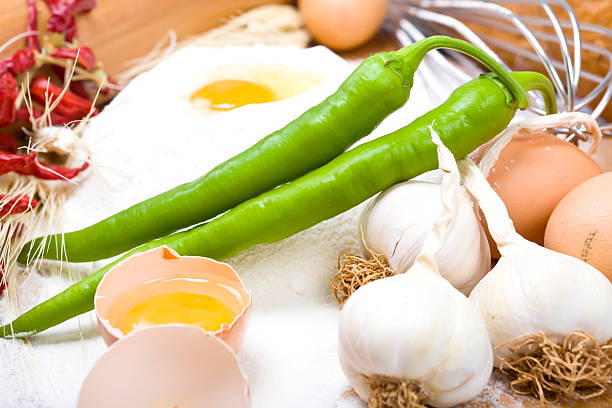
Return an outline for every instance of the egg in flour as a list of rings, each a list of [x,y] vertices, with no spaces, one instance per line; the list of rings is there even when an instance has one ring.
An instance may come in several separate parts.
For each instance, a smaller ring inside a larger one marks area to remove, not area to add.
[[[222,66],[203,73],[207,82],[190,95],[190,99],[202,112],[215,113],[215,111],[226,111],[250,104],[266,103],[283,100],[300,94],[320,84],[323,79],[322,74],[296,70],[280,64],[275,65],[263,64],[236,64],[238,65]]]

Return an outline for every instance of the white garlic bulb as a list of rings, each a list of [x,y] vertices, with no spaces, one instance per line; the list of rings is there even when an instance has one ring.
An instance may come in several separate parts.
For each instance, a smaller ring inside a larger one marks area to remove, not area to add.
[[[423,245],[425,238],[442,210],[441,195],[441,184],[433,182],[411,180],[390,187],[369,203],[362,214],[360,222],[366,247],[373,251],[384,255],[395,273],[404,273],[412,266]],[[478,216],[477,209],[471,196],[461,184],[457,173],[447,185],[445,194],[453,197],[452,218],[445,244],[436,256],[437,265],[443,277],[450,281],[452,285],[467,296],[481,278],[489,271],[491,262],[490,249],[485,233]]]
[[[516,233],[503,203],[495,193],[474,163],[467,158],[458,163],[466,185],[478,200],[487,220],[492,237],[496,242],[501,254],[500,260],[472,291],[469,298],[480,312],[485,322],[493,345],[499,345],[526,334],[542,332],[551,340],[557,343],[573,331],[581,330],[591,335],[602,345],[612,338],[612,283],[599,271],[581,260],[550,250],[528,241]],[[496,350],[496,357],[510,357],[508,349],[503,347]]]
[[[492,370],[493,354],[485,326],[480,316],[468,299],[441,276],[436,265],[435,255],[446,240],[453,218],[452,211],[454,195],[442,194],[442,212],[436,221],[412,267],[404,273],[369,283],[358,289],[346,302],[340,316],[339,331],[339,357],[342,368],[354,389],[362,399],[369,400],[372,391],[366,377],[391,378],[416,384],[426,397],[423,402],[435,407],[450,407],[468,400],[477,395],[487,383]],[[440,144],[438,149],[441,168],[447,169],[442,182],[444,186],[456,182],[458,173],[454,159],[431,129],[433,139]]]

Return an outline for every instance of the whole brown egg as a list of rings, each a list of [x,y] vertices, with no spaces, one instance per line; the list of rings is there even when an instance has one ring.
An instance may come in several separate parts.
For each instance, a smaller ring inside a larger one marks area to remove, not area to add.
[[[596,163],[585,153],[572,144],[547,133],[517,134],[502,151],[497,161],[487,176],[488,181],[504,202],[516,229],[523,237],[540,245],[544,245],[544,235],[548,220],[554,209],[564,196],[575,187],[585,181],[601,173]],[[489,237],[493,257],[498,258],[499,254],[493,240]]]
[[[544,243],[547,248],[578,258],[590,264],[603,273],[612,281],[612,172],[607,172],[596,176],[584,182],[569,192],[559,203],[555,208],[547,224]]]

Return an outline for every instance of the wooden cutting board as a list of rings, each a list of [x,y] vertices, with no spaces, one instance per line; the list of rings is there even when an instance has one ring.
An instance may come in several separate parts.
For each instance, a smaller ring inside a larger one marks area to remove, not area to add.
[[[94,50],[99,61],[103,62],[106,71],[111,75],[115,75],[123,69],[127,61],[146,55],[164,36],[171,29],[175,30],[179,40],[187,36],[197,34],[220,24],[230,16],[262,4],[279,3],[290,3],[292,0],[98,0],[98,5],[91,13],[78,17],[79,37],[81,44],[89,46]],[[0,0],[0,45],[16,35],[25,31],[27,11],[26,0]],[[48,14],[46,5],[40,0],[36,1],[41,14],[41,20],[46,20]],[[16,44],[0,55],[5,56],[19,48]]]

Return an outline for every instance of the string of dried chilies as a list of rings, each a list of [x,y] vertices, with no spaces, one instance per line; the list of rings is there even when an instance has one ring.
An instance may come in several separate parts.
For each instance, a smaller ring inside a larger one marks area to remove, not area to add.
[[[34,133],[42,127],[55,126],[72,127],[83,120],[99,113],[95,105],[98,92],[112,97],[117,87],[104,71],[91,49],[78,43],[76,20],[78,15],[90,12],[97,4],[97,0],[44,0],[51,14],[45,25],[39,25],[39,14],[35,0],[24,0],[27,4],[28,15],[25,33],[14,39],[24,37],[25,47],[0,61],[0,131],[0,157],[0,177],[10,173],[35,179],[66,181],[74,178],[88,167],[88,162],[73,168],[58,164],[48,163],[41,153],[46,149],[37,149]],[[0,222],[13,222],[5,217],[31,212],[46,200],[34,189],[17,190],[7,187],[0,194]],[[0,289],[1,294],[6,282],[2,275],[9,263],[3,256],[1,260]],[[22,131],[22,126],[31,130]],[[63,87],[56,83],[67,83]]]

